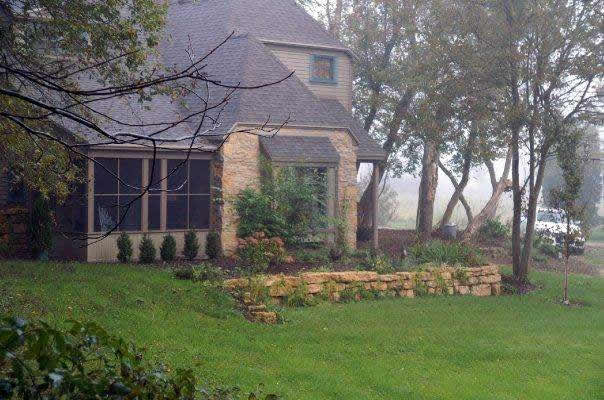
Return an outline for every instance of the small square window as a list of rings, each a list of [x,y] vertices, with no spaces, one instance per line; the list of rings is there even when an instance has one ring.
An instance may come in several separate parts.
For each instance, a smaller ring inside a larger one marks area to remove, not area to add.
[[[336,84],[336,62],[335,58],[331,56],[321,55],[311,55],[310,76],[310,82],[329,83]]]

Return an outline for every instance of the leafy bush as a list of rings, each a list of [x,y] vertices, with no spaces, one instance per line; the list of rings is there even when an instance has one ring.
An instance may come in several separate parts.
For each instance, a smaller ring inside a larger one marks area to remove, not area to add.
[[[242,191],[235,200],[234,205],[239,218],[238,231],[238,236],[243,238],[250,236],[257,232],[263,232],[269,237],[281,237],[290,245],[301,243],[309,239],[314,229],[326,226],[327,220],[323,215],[322,211],[326,205],[325,193],[321,192],[326,188],[326,175],[309,169],[303,169],[292,167],[281,168],[274,172],[268,163],[263,163],[262,179],[260,189],[256,190],[249,188]]]
[[[220,239],[219,233],[212,231],[208,235],[206,241],[206,246],[205,253],[210,259],[214,259],[220,256],[221,252]]]
[[[199,251],[199,247],[200,247],[196,232],[191,230],[186,233],[184,238],[185,242],[184,245],[183,254],[189,261],[193,261],[197,256]]]
[[[301,262],[310,263],[329,263],[331,255],[323,249],[301,249],[297,250],[295,255],[295,259]]]
[[[418,264],[430,263],[454,265],[459,265],[467,267],[479,266],[484,264],[484,259],[479,250],[463,242],[444,242],[436,240],[425,243],[421,243],[411,246],[408,253],[415,259]]]
[[[480,229],[479,231],[479,235],[484,238],[493,239],[505,239],[509,234],[509,227],[504,224],[496,219],[488,219]]]
[[[275,394],[262,397],[260,393],[243,395],[237,388],[218,389],[202,388],[191,369],[172,369],[160,363],[156,364],[148,361],[143,350],[108,332],[97,324],[69,321],[70,328],[65,331],[53,328],[44,322],[30,323],[18,318],[1,318],[0,325],[0,398],[5,399],[122,399],[130,398],[174,400],[183,400],[274,399],[279,399]]]
[[[313,304],[312,300],[309,298],[308,291],[308,285],[304,282],[299,285],[290,293],[286,296],[285,300],[285,304],[290,307],[303,307],[308,306]]]
[[[344,254],[344,251],[340,248],[335,246],[331,246],[329,250],[329,257],[331,261],[335,262],[340,260]]]
[[[161,259],[165,262],[172,262],[176,257],[176,241],[172,235],[168,234],[168,235],[164,236],[162,243],[160,247],[160,253]]]
[[[37,196],[33,204],[30,216],[28,231],[29,241],[33,258],[39,258],[52,248],[53,241],[52,232],[52,228],[53,222],[49,203],[41,196]]]
[[[374,271],[380,274],[388,274],[396,271],[390,260],[388,256],[384,254],[376,255],[372,254],[372,252],[368,251],[365,254],[365,258],[361,262],[360,266],[362,270]]]
[[[238,249],[238,255],[241,261],[244,271],[250,273],[258,273],[265,272],[268,268],[271,261],[275,256],[272,251],[276,251],[276,245],[265,242],[259,242],[255,244],[250,243]]]
[[[156,258],[156,249],[152,240],[146,235],[144,235],[139,246],[139,259],[140,263],[146,264],[150,264],[154,262]]]
[[[117,240],[118,253],[117,258],[122,263],[130,263],[132,259],[133,253],[133,247],[132,242],[128,234],[124,232],[122,232]]]
[[[559,254],[560,250],[552,241],[537,235],[534,240],[533,247],[539,251],[542,255],[553,258],[557,258]]]
[[[187,265],[178,267],[173,269],[174,276],[178,279],[190,280],[195,281],[204,281],[215,282],[220,280],[224,278],[224,273],[220,268],[213,265],[209,263],[204,263],[197,265]]]

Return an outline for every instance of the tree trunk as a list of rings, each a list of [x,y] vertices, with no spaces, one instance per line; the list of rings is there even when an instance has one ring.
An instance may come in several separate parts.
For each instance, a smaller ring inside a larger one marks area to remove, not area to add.
[[[459,200],[464,208],[468,222],[468,224],[472,223],[473,219],[474,219],[473,214],[471,208],[462,192],[461,192],[459,196]],[[447,169],[439,160],[439,167],[449,178],[456,191],[458,188],[459,184],[456,179],[452,172]],[[440,227],[444,226],[448,221],[443,223],[441,219]],[[443,218],[444,220],[444,215]]]
[[[489,161],[485,162],[490,173],[493,186],[493,191],[491,197],[487,203],[479,213],[466,228],[462,235],[462,240],[466,241],[470,240],[488,219],[492,219],[495,217],[500,199],[503,193],[512,186],[512,182],[508,180],[512,156],[511,151],[508,151],[503,172],[499,181],[496,180],[495,173],[492,163]]]
[[[422,162],[422,173],[419,191],[416,227],[420,240],[425,241],[430,239],[433,226],[434,200],[438,181],[438,161],[439,157],[437,145],[435,141],[427,139],[424,144],[424,150]]]
[[[534,178],[534,185],[530,187],[529,198],[527,209],[527,221],[523,247],[520,260],[519,269],[520,271],[524,271],[524,279],[526,279],[530,262],[533,247],[534,233],[534,227],[536,219],[538,200],[543,180],[545,174],[546,160],[549,149],[549,145],[543,144],[541,151],[541,156],[539,160],[537,176]]]
[[[519,148],[520,132],[521,126],[519,125],[512,128],[512,141],[511,145],[512,153],[512,176],[513,198],[513,213],[512,236],[512,249],[513,271],[514,277],[520,281],[526,281],[528,270],[520,264],[521,256],[521,242],[520,229],[522,213],[522,193],[520,185],[520,159]]]
[[[474,122],[470,131],[466,148],[464,154],[464,160],[462,170],[462,177],[459,183],[457,185],[452,173],[447,174],[447,171],[443,164],[439,161],[439,165],[441,168],[449,177],[455,188],[454,192],[448,203],[440,223],[440,228],[449,223],[454,210],[462,195],[464,190],[468,184],[473,152],[478,133],[478,132]],[[471,221],[468,218],[468,225]]]
[[[385,153],[390,155],[397,144],[401,143],[407,138],[400,137],[399,133],[400,127],[404,118],[407,114],[411,101],[416,93],[411,90],[406,92],[398,102],[393,118],[390,122],[388,131],[389,131],[387,138],[382,147]],[[371,229],[372,225],[371,210],[371,205],[373,182],[373,175],[372,179],[362,195],[357,207],[357,229]],[[381,167],[379,177],[381,181],[386,169],[387,168]]]

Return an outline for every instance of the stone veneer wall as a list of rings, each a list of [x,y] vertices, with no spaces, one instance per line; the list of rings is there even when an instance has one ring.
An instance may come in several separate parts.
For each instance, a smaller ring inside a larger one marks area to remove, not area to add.
[[[223,249],[226,255],[232,255],[236,250],[238,243],[236,235],[238,218],[232,202],[233,198],[244,189],[248,187],[258,188],[260,180],[259,158],[260,154],[259,137],[246,133],[237,133],[230,136],[222,149],[222,197],[224,201],[222,209],[218,211],[222,218],[221,238]],[[340,161],[337,174],[337,189],[338,197],[336,205],[338,212],[346,211],[345,217],[348,224],[347,237],[348,246],[352,249],[356,248],[357,200],[357,193],[356,178],[357,174],[356,163],[356,145],[348,132],[343,130],[328,130],[282,129],[278,135],[317,136],[326,136],[330,138],[333,145],[340,154]]]
[[[348,289],[357,290],[362,289],[382,292],[386,295],[405,297],[414,297],[419,294],[453,294],[482,296],[499,295],[501,291],[501,277],[498,266],[484,266],[473,268],[461,268],[457,269],[449,267],[437,268],[419,272],[400,272],[382,275],[369,271],[332,272],[302,273],[298,276],[273,275],[262,278],[269,295],[274,302],[280,303],[299,286],[306,285],[306,292],[308,296],[323,295],[334,301],[339,301],[342,291]],[[252,279],[238,278],[225,281],[224,285],[227,290],[232,292],[241,291],[245,292],[252,284]]]

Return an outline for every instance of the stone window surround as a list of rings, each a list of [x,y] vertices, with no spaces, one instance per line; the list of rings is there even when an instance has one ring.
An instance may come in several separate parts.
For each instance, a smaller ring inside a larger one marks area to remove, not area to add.
[[[148,150],[118,149],[113,150],[109,145],[107,148],[99,149],[90,152],[88,156],[94,158],[119,158],[142,159],[143,163],[142,168],[142,181],[148,183],[149,176],[148,175],[153,158],[153,152]],[[141,206],[142,222],[140,231],[127,231],[127,233],[142,233],[181,232],[188,231],[188,228],[178,229],[167,229],[167,223],[166,219],[167,213],[167,179],[162,179],[162,187],[160,217],[161,225],[159,230],[148,230],[148,204],[149,194],[145,193],[141,200]],[[88,232],[91,234],[100,234],[95,230],[94,223],[94,170],[95,162],[88,160],[87,170],[88,180],[87,198],[88,200]],[[162,176],[167,176],[167,159],[180,159],[184,160],[187,156],[186,150],[174,149],[176,150],[161,150],[156,153],[156,162],[160,162]],[[189,159],[194,160],[206,160],[210,162],[210,190],[214,179],[212,171],[213,153],[205,153],[195,151],[187,155]],[[209,226],[206,228],[195,228],[194,231],[199,232],[208,232],[212,230],[211,222],[212,218],[212,196],[211,193],[209,201],[210,207]]]

